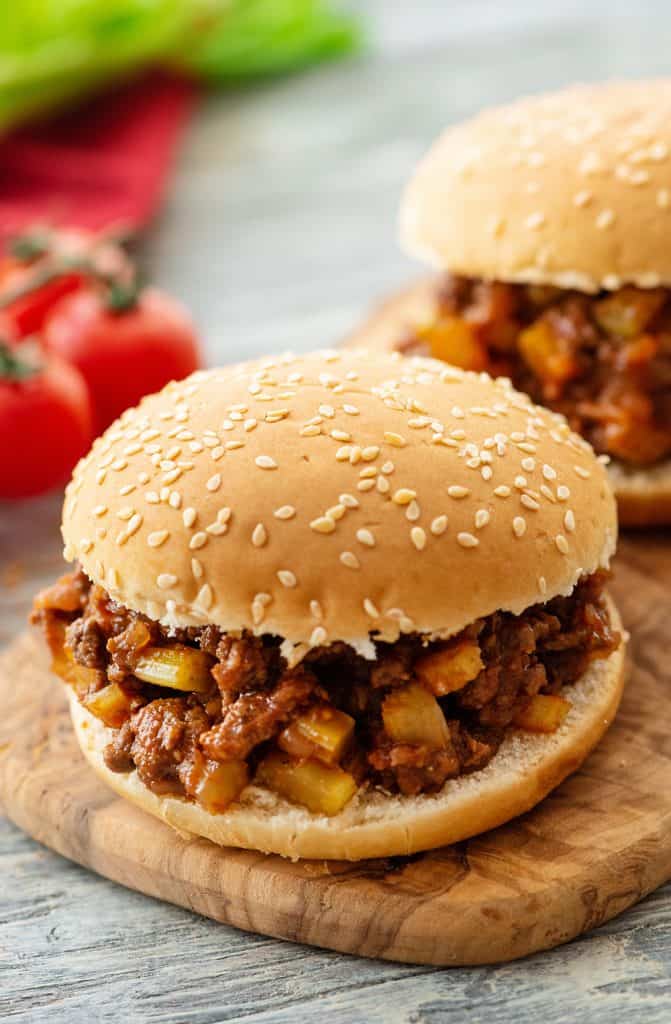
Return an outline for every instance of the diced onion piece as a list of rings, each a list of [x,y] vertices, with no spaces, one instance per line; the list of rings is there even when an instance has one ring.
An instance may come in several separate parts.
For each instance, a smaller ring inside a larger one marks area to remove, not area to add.
[[[532,697],[528,705],[515,716],[514,724],[527,731],[542,733],[551,733],[556,731],[564,720],[571,708],[571,702],[562,697],[557,695],[538,694]]]
[[[476,678],[484,667],[479,646],[474,640],[462,639],[443,648],[434,651],[420,658],[415,664],[415,672],[419,680],[436,696],[442,696],[462,688],[469,682]]]
[[[554,332],[550,324],[546,320],[540,319],[521,332],[518,338],[518,348],[524,360],[535,374],[542,380],[560,383],[570,379],[576,373],[576,364],[566,341]]]
[[[483,348],[477,337],[475,328],[461,317],[448,316],[440,318],[428,327],[422,328],[418,332],[421,339],[428,342],[431,356],[468,370],[481,370],[485,368],[486,358]]]
[[[147,647],[135,663],[134,674],[138,679],[151,684],[184,691],[207,692],[213,683],[210,668],[210,659],[205,652],[180,644],[174,644],[166,647]]]
[[[411,683],[391,691],[384,700],[382,708],[383,723],[387,733],[396,743],[421,744],[433,749],[444,749],[448,746],[450,738],[448,727],[443,712],[435,697],[421,683]]]
[[[327,704],[314,707],[293,721],[279,736],[278,743],[283,750],[297,758],[307,758],[314,757],[329,764],[338,763],[352,738],[355,723],[352,717]]]
[[[235,760],[226,763],[208,762],[203,774],[195,789],[195,795],[198,802],[208,811],[212,813],[221,813],[237,798],[249,781],[248,767],[244,761]]]
[[[665,289],[640,289],[633,287],[626,287],[594,303],[594,317],[600,327],[608,334],[628,339],[632,338],[643,332],[648,324],[665,302],[666,294]]]
[[[106,725],[112,728],[119,728],[128,718],[132,708],[131,699],[118,683],[111,683],[88,698],[84,702],[86,709]]]
[[[271,753],[260,763],[257,774],[257,781],[291,801],[306,806],[311,812],[331,816],[337,814],[349,801],[357,790],[357,784],[353,776],[336,766],[329,766],[314,760],[298,760],[277,751]]]

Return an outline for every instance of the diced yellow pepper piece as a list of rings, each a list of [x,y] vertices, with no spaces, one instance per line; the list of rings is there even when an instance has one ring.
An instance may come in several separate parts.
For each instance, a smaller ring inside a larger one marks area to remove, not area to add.
[[[210,659],[205,652],[180,644],[174,644],[166,647],[146,647],[135,664],[134,674],[138,679],[151,684],[184,691],[208,692],[213,682],[210,670]]]
[[[305,806],[314,813],[331,816],[337,814],[349,801],[357,790],[357,784],[353,776],[336,766],[329,766],[314,760],[297,760],[277,751],[270,753],[258,766],[257,781],[291,801]]]
[[[278,743],[283,750],[297,758],[307,758],[314,757],[329,764],[338,763],[352,738],[355,723],[352,717],[328,704],[315,706],[292,722],[279,736]]]
[[[594,317],[598,324],[606,333],[628,339],[636,336],[641,333],[665,302],[666,294],[664,289],[640,289],[633,287],[626,287],[598,301],[594,306]]]
[[[557,730],[571,709],[571,702],[562,697],[557,695],[538,694],[533,697],[528,705],[515,716],[514,724],[527,731],[542,733],[551,733]]]
[[[434,651],[420,658],[415,664],[415,672],[421,683],[437,696],[442,696],[462,688],[469,682],[476,678],[484,667],[479,646],[474,640],[463,639],[446,647]]]
[[[117,683],[111,683],[85,700],[84,705],[89,712],[101,720],[106,725],[112,728],[119,728],[128,718],[132,708],[131,699]]]
[[[382,714],[385,731],[396,743],[419,744],[435,749],[443,749],[447,747],[450,739],[448,727],[443,712],[435,697],[421,683],[410,683],[389,693],[383,702]]]
[[[567,346],[545,320],[538,320],[519,334],[518,347],[523,358],[539,379],[562,382],[571,378],[576,372],[575,361]]]
[[[448,316],[440,318],[434,323],[418,332],[421,339],[429,343],[431,356],[468,370],[480,370],[485,368],[486,357],[473,326],[460,317]]]
[[[221,813],[236,799],[248,783],[249,779],[247,764],[243,761],[236,760],[223,763],[209,762],[200,781],[196,787],[195,794],[197,801],[211,813]]]

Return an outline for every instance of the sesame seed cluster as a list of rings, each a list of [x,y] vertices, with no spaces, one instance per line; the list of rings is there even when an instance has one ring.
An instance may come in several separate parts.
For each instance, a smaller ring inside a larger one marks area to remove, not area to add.
[[[453,271],[504,280],[545,283],[587,291],[616,290],[627,282],[646,288],[671,284],[671,252],[666,241],[671,223],[671,79],[579,86],[487,111],[470,121],[448,130],[430,151],[406,191],[401,218],[406,245],[411,251]]]
[[[448,635],[500,607],[518,612],[533,603],[570,590],[580,575],[607,563],[615,542],[615,511],[603,466],[560,417],[534,406],[505,381],[458,370],[437,361],[354,350],[277,358],[196,373],[127,411],[94,445],[67,487],[63,521],[66,560],[78,559],[87,573],[122,603],[170,626],[214,623],[227,630],[279,633],[297,651],[343,639],[372,654],[371,636],[392,640],[405,631]]]

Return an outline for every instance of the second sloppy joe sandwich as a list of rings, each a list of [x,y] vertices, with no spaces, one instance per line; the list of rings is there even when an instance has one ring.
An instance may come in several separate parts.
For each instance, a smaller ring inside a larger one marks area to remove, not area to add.
[[[423,158],[406,189],[401,206],[401,241],[406,249],[440,271],[439,279],[421,284],[388,304],[363,332],[361,343],[372,347],[374,337],[407,353],[430,354],[462,367],[506,376],[536,401],[562,413],[598,452],[611,456],[610,472],[624,524],[671,523],[671,79],[579,86],[489,110],[448,129]]]
[[[535,406],[506,383],[423,359],[354,351],[285,357],[197,373],[126,412],[97,442],[76,470],[63,507],[65,558],[77,562],[72,572],[36,598],[34,618],[43,627],[56,671],[68,684],[78,741],[94,769],[120,794],[178,828],[219,842],[297,857],[358,858],[403,854],[463,839],[525,812],[580,764],[613,719],[622,689],[623,650],[618,613],[603,587],[616,541],[615,506],[603,466],[560,417]]]

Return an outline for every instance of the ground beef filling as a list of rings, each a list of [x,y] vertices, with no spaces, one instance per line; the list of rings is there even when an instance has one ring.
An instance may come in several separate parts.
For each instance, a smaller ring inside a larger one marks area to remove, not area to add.
[[[480,769],[494,756],[508,728],[521,724],[540,694],[551,698],[580,677],[593,659],[607,657],[619,643],[619,636],[611,629],[603,596],[604,572],[581,579],[571,596],[534,606],[519,615],[498,612],[479,620],[447,642],[426,644],[419,635],[406,635],[393,644],[377,643],[377,661],[368,661],[342,643],[313,649],[298,667],[288,668],[280,653],[279,637],[230,636],[212,626],[172,631],[115,603],[101,587],[90,584],[82,572],[74,572],[37,597],[33,619],[43,627],[54,656],[56,670],[73,683],[80,701],[92,711],[111,690],[122,703],[113,721],[114,737],[105,750],[105,762],[114,772],[136,770],[143,783],[154,792],[179,794],[204,802],[204,781],[217,765],[240,764],[249,779],[279,747],[286,751],[286,735],[315,711],[351,722],[351,735],[327,771],[339,771],[338,777],[406,794],[437,791],[447,779]],[[138,675],[148,652],[179,650],[198,663],[199,689],[186,692],[144,681]],[[66,666],[76,666],[74,678]]]
[[[634,466],[649,465],[671,456],[671,302],[668,288],[640,289],[627,286],[615,292],[591,295],[547,286],[506,284],[447,274],[439,286],[437,319],[417,329],[402,342],[403,351],[432,355],[462,367],[511,378],[514,385],[531,396],[533,400],[564,414],[577,432],[588,439],[595,449]]]

